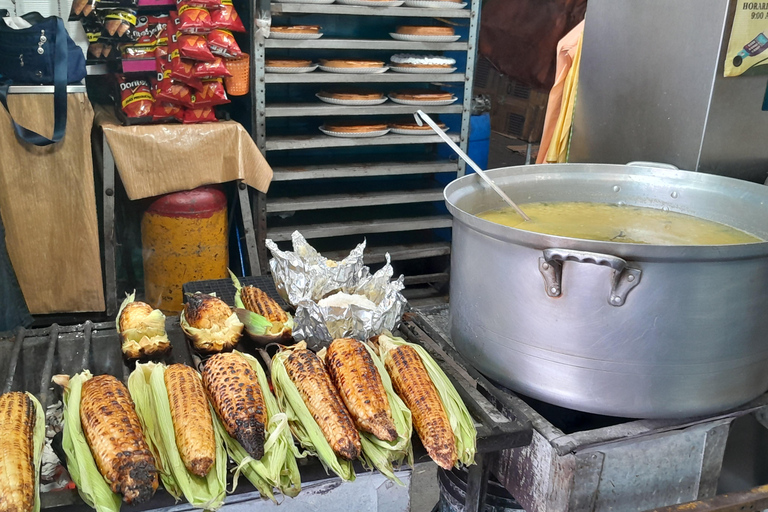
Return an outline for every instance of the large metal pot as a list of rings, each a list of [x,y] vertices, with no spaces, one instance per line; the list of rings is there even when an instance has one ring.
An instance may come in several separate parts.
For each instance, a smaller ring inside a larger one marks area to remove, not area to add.
[[[452,338],[458,350],[485,374],[516,391],[557,405],[588,412],[625,417],[668,418],[708,414],[734,407],[762,394],[768,387],[768,242],[726,246],[664,246],[592,241],[531,233],[483,220],[473,215],[505,204],[474,174],[451,182],[445,189],[446,203],[454,218],[450,301]],[[552,201],[608,202],[663,208],[721,222],[768,239],[768,187],[719,176],[658,168],[617,165],[567,164],[559,165],[508,167],[487,172],[515,202]]]

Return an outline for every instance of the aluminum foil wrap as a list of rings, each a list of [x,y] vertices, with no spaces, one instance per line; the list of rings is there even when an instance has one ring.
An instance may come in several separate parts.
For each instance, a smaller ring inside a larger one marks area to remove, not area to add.
[[[293,252],[280,250],[272,240],[265,241],[273,256],[269,263],[278,293],[289,303],[296,307],[294,337],[298,341],[306,341],[310,349],[317,350],[328,345],[334,338],[349,337],[363,340],[387,330],[393,330],[398,326],[407,301],[400,292],[404,287],[402,276],[392,281],[394,271],[390,264],[390,256],[386,254],[386,264],[373,275],[363,261],[363,254],[366,244],[364,240],[341,261],[329,260],[316,251],[297,230],[292,235]],[[373,309],[353,302],[342,306],[320,305],[321,300],[338,293],[362,296],[373,302]]]

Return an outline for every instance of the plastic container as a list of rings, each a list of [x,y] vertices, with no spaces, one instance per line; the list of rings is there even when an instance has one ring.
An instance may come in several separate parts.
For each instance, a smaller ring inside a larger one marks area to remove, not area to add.
[[[241,56],[230,59],[225,59],[226,68],[233,75],[224,79],[227,93],[231,96],[242,96],[248,94],[250,85],[250,55],[244,52]]]

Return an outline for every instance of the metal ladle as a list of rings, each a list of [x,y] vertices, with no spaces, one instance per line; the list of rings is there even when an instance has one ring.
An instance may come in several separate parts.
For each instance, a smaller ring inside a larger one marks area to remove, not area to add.
[[[426,114],[419,109],[414,115],[416,122],[419,126],[423,126],[422,119],[474,170],[494,191],[526,221],[531,220],[487,175],[476,165],[460,147],[454,143],[436,123]]]

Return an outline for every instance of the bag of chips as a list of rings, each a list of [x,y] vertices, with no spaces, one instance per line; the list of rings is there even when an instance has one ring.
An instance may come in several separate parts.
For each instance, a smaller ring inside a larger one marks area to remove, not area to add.
[[[227,58],[232,58],[240,56],[242,52],[233,35],[230,31],[222,29],[213,29],[208,35],[207,39],[209,48],[213,54],[219,56]]]
[[[152,121],[152,114],[154,99],[149,82],[142,78],[128,78],[123,75],[118,75],[117,80],[119,95],[120,107],[119,111],[124,119],[129,124],[148,122]]]
[[[153,121],[155,123],[164,123],[176,121],[181,122],[183,121],[183,114],[184,108],[180,105],[164,101],[156,97],[152,113]],[[157,95],[159,81],[157,79],[153,79],[153,93]]]
[[[185,109],[183,113],[183,123],[187,124],[191,123],[214,122],[217,120],[214,111],[212,107],[205,107],[203,108],[199,108]]]
[[[193,6],[183,0],[178,5],[178,16],[177,26],[180,31],[184,33],[196,34],[209,32],[213,27],[210,12],[204,8]]]
[[[102,17],[104,30],[105,35],[112,37],[121,38],[128,40],[133,40],[132,35],[132,31],[135,27],[138,21],[136,15],[136,11],[128,9],[112,9],[103,11]]]
[[[214,57],[214,60],[210,62],[199,62],[194,65],[194,76],[201,79],[210,78],[223,78],[232,76],[230,72],[227,69],[222,58],[220,57]]]
[[[190,87],[183,83],[172,80],[171,75],[170,64],[162,58],[157,58],[157,81],[154,93],[156,101],[167,102],[186,107],[193,107],[193,100],[192,91]]]
[[[223,0],[219,8],[210,10],[213,29],[214,28],[224,29],[236,32],[247,32],[242,21],[233,6],[231,0]]]
[[[201,91],[193,93],[193,105],[195,108],[210,107],[228,103],[231,101],[227,97],[222,79],[217,78],[215,79],[211,79],[203,80],[203,88]]]
[[[215,58],[208,47],[206,37],[200,34],[185,34],[180,31],[178,17],[174,15],[171,19],[171,28],[169,32],[172,42],[179,50],[180,57],[182,58],[208,62],[213,61]]]

